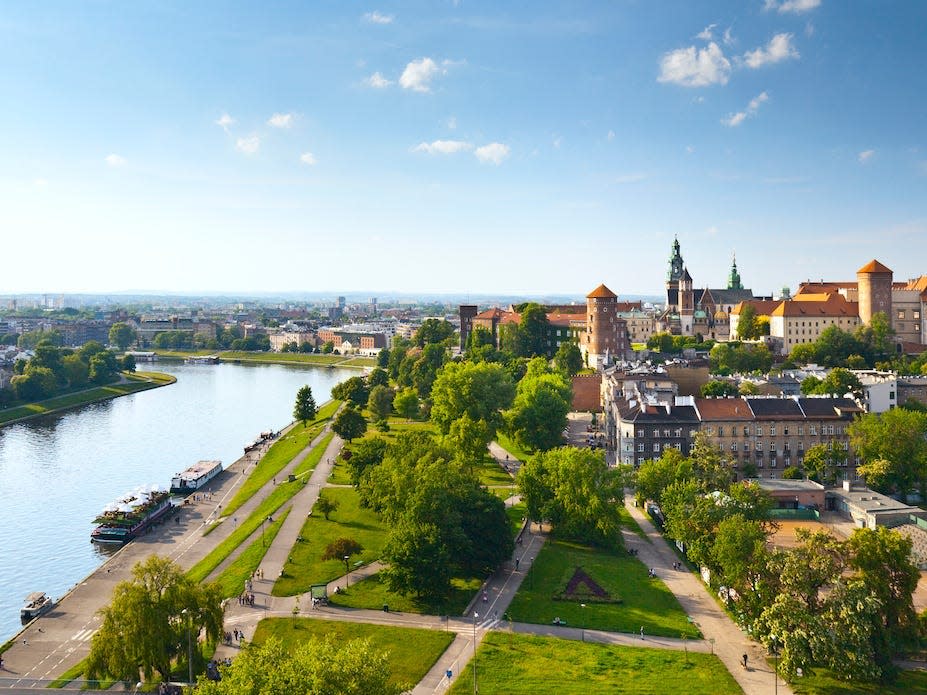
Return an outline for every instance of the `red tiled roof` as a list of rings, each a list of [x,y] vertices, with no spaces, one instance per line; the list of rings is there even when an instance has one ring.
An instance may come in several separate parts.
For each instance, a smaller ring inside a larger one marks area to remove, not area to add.
[[[737,315],[741,314],[745,306],[749,305],[753,307],[758,316],[769,316],[781,304],[781,300],[752,300],[740,302],[731,309],[731,315]]]
[[[617,298],[617,295],[614,293],[607,287],[603,284],[601,284],[586,296],[589,298]]]
[[[873,259],[857,271],[858,274],[891,274],[893,271],[878,261]]]
[[[473,318],[475,319],[498,319],[508,313],[498,308],[493,308],[482,311]]]
[[[753,414],[747,403],[741,398],[695,398],[695,405],[702,421],[753,420]]]
[[[808,295],[801,300],[784,301],[772,312],[772,316],[806,316],[810,317],[821,316],[836,316],[859,317],[859,306],[857,302],[848,302],[841,294],[829,294],[823,300],[815,298],[811,299],[815,295]]]

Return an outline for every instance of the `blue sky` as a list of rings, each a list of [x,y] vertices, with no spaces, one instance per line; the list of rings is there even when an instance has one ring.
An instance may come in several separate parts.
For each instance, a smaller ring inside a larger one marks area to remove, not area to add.
[[[603,281],[620,294],[661,292],[672,238],[677,235],[696,286],[723,286],[734,251],[745,283],[764,295],[808,278],[849,279],[873,256],[895,270],[896,280],[927,273],[927,78],[921,64],[927,48],[927,3],[818,0],[742,0],[727,2],[381,2],[5,2],[0,16],[0,229],[6,242],[0,292],[209,291],[372,291],[583,294]]]

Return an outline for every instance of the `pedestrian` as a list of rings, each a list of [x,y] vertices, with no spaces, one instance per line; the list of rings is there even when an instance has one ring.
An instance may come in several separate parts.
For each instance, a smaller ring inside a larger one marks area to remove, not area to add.
[[[744,669],[747,669],[748,660],[748,656],[745,652],[742,656],[743,665]]]
[[[516,558],[515,561],[515,570],[518,571],[519,567],[519,562],[520,562],[519,558]]]
[[[640,628],[640,639],[643,640],[644,640],[644,628],[642,625]]]
[[[488,601],[488,597],[487,592],[484,591],[482,597],[483,602],[485,603]]]

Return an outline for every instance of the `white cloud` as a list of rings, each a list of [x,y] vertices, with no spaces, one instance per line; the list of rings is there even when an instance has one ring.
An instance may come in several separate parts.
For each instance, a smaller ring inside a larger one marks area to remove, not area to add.
[[[464,141],[450,140],[437,140],[430,143],[423,142],[411,149],[414,152],[423,152],[431,155],[438,154],[453,154],[458,152],[472,149],[473,145]]]
[[[607,139],[608,141],[612,141],[615,139],[616,135],[614,131],[613,130],[609,130],[607,134]]]
[[[371,12],[368,12],[363,15],[363,19],[367,22],[375,24],[385,25],[393,23],[394,19],[394,15],[385,15],[376,10]]]
[[[689,154],[693,154],[695,151],[695,147],[691,145],[687,145],[685,148],[686,153]]]
[[[260,137],[256,134],[252,134],[247,136],[236,139],[236,149],[246,154],[254,154],[260,149]]]
[[[555,149],[559,149],[562,143],[562,137],[560,136],[555,136],[552,141],[552,145]]]
[[[116,168],[124,166],[128,162],[125,158],[117,154],[111,154],[105,157],[106,163],[110,166]]]
[[[428,57],[414,60],[407,64],[399,80],[399,85],[405,89],[409,89],[420,92],[430,92],[430,82],[438,75],[447,72],[438,66],[432,59]]]
[[[385,77],[380,72],[376,72],[364,81],[367,86],[377,89],[382,89],[389,86],[393,83]]]
[[[768,93],[764,91],[756,97],[751,100],[745,110],[731,115],[721,121],[725,125],[732,127],[736,127],[743,123],[747,118],[755,115],[761,105],[769,99]]]
[[[697,87],[715,84],[727,84],[731,68],[730,62],[724,55],[720,47],[712,41],[706,48],[698,49],[694,46],[678,49],[664,54],[660,61],[660,74],[657,81],[672,83],[687,87]]]
[[[801,14],[817,8],[821,5],[821,0],[783,0],[781,3],[776,0],[765,0],[764,9],[768,11],[774,10],[781,14],[789,13],[796,14]]]
[[[476,148],[474,154],[481,163],[490,163],[496,165],[500,164],[510,155],[510,149],[507,145],[499,143],[491,143],[486,145]]]
[[[748,67],[755,69],[768,64],[772,64],[793,58],[798,58],[799,54],[792,44],[792,33],[781,33],[774,36],[768,43],[766,47],[762,47],[744,54],[744,61]]]
[[[732,35],[732,26],[725,29],[723,36],[723,40],[724,44],[730,46],[734,44],[735,40]]]
[[[316,158],[311,152],[308,151],[300,155],[300,161],[305,164],[310,165],[314,165],[318,162]]]
[[[708,227],[706,231],[708,235],[713,237],[717,235],[719,231],[717,227],[713,225],[709,227]]]
[[[273,127],[281,129],[287,129],[292,126],[294,118],[293,114],[289,113],[284,114],[275,112],[267,122],[267,124]]]
[[[706,41],[711,41],[713,38],[713,30],[717,25],[713,23],[709,25],[699,33],[696,36],[696,38]]]
[[[446,124],[447,128],[454,131],[457,127],[457,120],[455,116],[451,116],[447,119]]]
[[[228,134],[230,126],[236,123],[235,119],[231,117],[228,113],[223,113],[218,120],[215,121],[215,124],[220,126]]]
[[[870,149],[862,151],[858,154],[858,161],[861,163],[865,163],[869,161],[873,157],[875,153],[875,149]]]

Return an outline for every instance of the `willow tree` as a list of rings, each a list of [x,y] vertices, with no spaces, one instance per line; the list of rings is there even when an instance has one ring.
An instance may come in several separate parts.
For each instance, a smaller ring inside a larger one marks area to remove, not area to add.
[[[199,634],[204,633],[206,641],[217,641],[222,634],[223,616],[221,591],[216,584],[202,585],[186,577],[179,566],[167,558],[154,555],[134,566],[131,579],[120,583],[115,587],[111,604],[101,610],[102,625],[93,637],[85,675],[92,680],[110,677],[132,684],[141,676],[145,681],[170,680],[172,666],[179,657],[186,657],[188,648],[195,644],[199,650]]]

